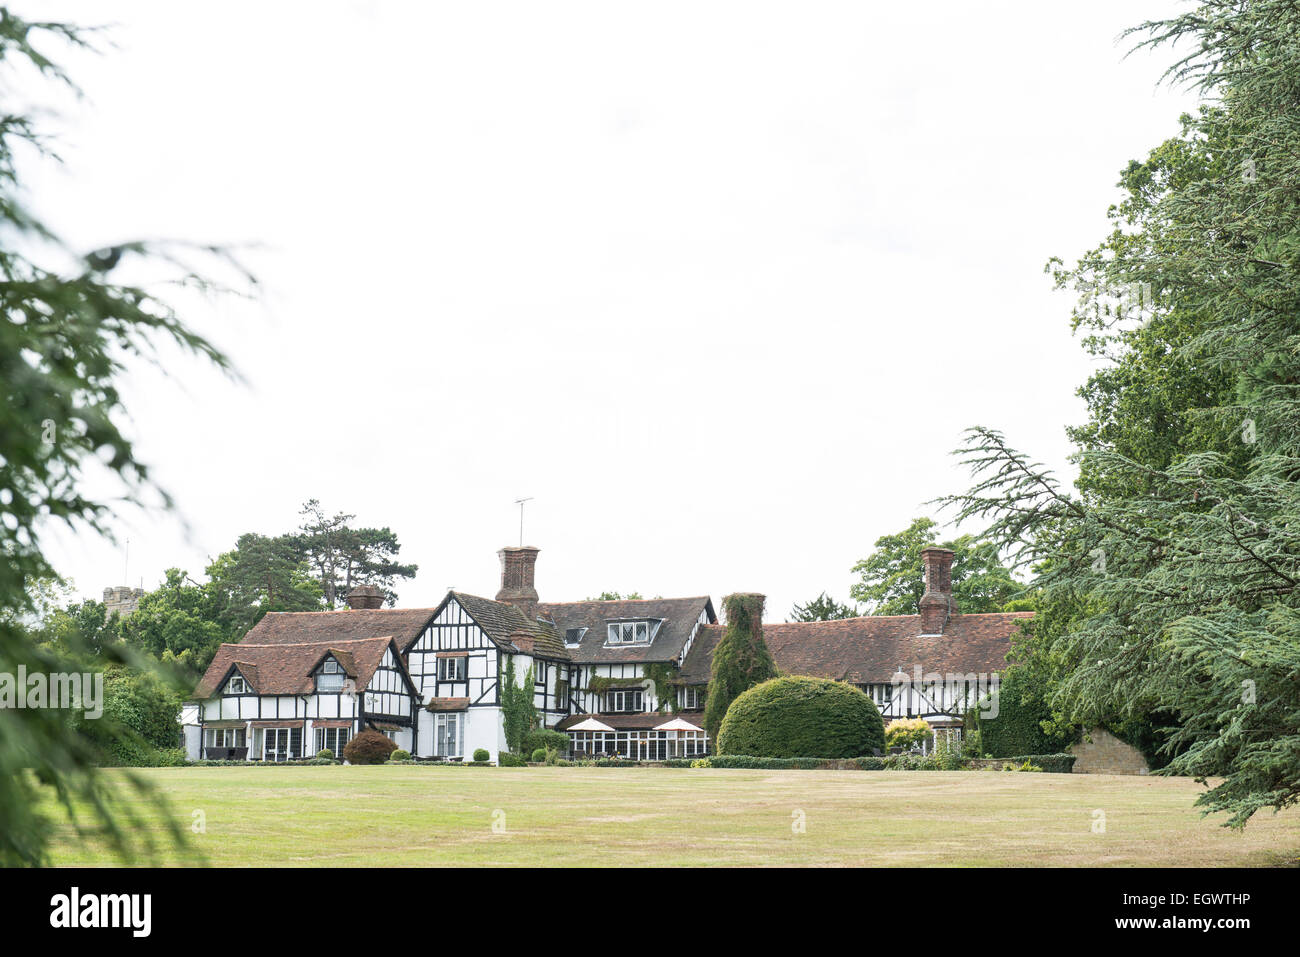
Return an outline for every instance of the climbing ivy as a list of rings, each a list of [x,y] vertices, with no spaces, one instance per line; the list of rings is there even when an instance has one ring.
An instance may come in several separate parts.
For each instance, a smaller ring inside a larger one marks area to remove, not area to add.
[[[592,676],[587,683],[587,692],[601,696],[612,689],[645,687],[647,681],[652,683],[657,702],[656,710],[660,712],[676,710],[675,692],[678,681],[676,666],[668,662],[653,662],[643,664],[643,672],[641,676],[629,678],[616,678],[604,676]]]
[[[537,726],[537,713],[533,698],[534,673],[531,664],[526,674],[522,687],[516,681],[516,673],[513,655],[508,655],[504,676],[501,682],[500,698],[506,742],[511,752],[518,753],[525,735]]]

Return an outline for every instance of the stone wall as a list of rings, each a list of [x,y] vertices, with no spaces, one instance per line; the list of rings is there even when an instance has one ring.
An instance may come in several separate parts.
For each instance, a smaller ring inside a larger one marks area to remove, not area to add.
[[[1099,727],[1085,733],[1081,741],[1066,749],[1077,756],[1073,771],[1077,773],[1148,774],[1149,767],[1141,752]]]

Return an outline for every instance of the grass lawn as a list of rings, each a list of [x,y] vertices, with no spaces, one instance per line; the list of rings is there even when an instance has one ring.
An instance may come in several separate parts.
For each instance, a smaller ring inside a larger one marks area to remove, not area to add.
[[[1296,865],[1300,860],[1300,811],[1258,814],[1242,833],[1229,831],[1191,807],[1199,788],[1192,780],[1126,776],[980,772],[902,772],[540,768],[308,767],[283,768],[176,768],[139,772],[158,786],[188,830],[195,809],[204,812],[206,831],[191,838],[207,863],[218,866],[645,865],[852,865],[1167,866]],[[104,850],[82,843],[64,826],[54,852],[55,864],[67,865],[115,864]],[[156,803],[140,798],[134,802],[152,821],[161,819]],[[1104,812],[1105,833],[1093,833],[1094,811]],[[796,812],[802,812],[805,830],[795,834]],[[174,852],[165,863],[186,862]]]

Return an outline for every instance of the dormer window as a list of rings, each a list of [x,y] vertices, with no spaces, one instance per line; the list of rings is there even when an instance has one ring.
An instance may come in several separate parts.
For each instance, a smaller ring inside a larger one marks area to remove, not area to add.
[[[337,692],[343,688],[345,673],[342,667],[336,659],[331,656],[325,659],[317,676],[317,691],[322,692]]]
[[[574,647],[580,644],[584,635],[588,629],[584,627],[566,629],[564,641],[566,647]]]
[[[225,693],[231,695],[240,695],[249,694],[251,690],[246,680],[240,675],[236,674],[231,677],[227,683]]]
[[[651,631],[650,622],[644,621],[629,621],[627,622],[613,622],[608,625],[607,644],[629,645],[634,644],[648,644],[651,639]]]

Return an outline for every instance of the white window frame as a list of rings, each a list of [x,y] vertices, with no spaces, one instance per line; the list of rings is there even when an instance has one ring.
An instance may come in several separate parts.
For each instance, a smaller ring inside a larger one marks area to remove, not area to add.
[[[443,682],[462,682],[467,681],[468,673],[468,656],[464,655],[446,656],[438,658],[438,681]],[[448,662],[452,667],[448,668]]]
[[[605,713],[642,713],[645,707],[644,690],[640,688],[623,688],[621,689],[611,689],[605,693]],[[634,701],[636,707],[627,707],[628,701]],[[632,698],[635,694],[636,698]]]
[[[231,695],[238,695],[249,694],[252,690],[247,681],[242,675],[236,673],[230,677],[225,686],[224,694]]]
[[[240,748],[246,746],[246,733],[244,728],[204,728],[204,748]]]
[[[619,622],[610,622],[607,627],[607,644],[622,645],[637,645],[650,643],[652,634],[651,623],[647,621],[623,621]]]
[[[435,756],[442,757],[463,757],[465,746],[465,727],[464,714],[460,712],[440,712],[434,715],[434,734]],[[451,725],[453,729],[449,736],[448,729]],[[446,748],[450,742],[450,749]]]
[[[315,747],[312,753],[316,754],[325,749],[331,750],[337,758],[341,758],[343,749],[351,738],[351,728],[328,728],[318,727],[313,729],[313,738]]]
[[[267,760],[267,749],[266,740],[269,735],[273,736],[276,744],[272,749],[277,756],[272,763],[280,763],[284,761],[293,760],[301,757],[301,753],[295,755],[293,751],[293,732],[298,731],[301,752],[301,730],[296,728],[261,728],[260,755],[261,760]],[[285,734],[283,748],[280,747],[280,732]]]
[[[680,707],[684,710],[698,710],[701,704],[702,692],[698,686],[684,686],[680,689],[679,702]]]
[[[342,666],[333,656],[328,656],[322,664],[316,683],[318,692],[332,693],[342,691],[346,677],[346,673]]]

